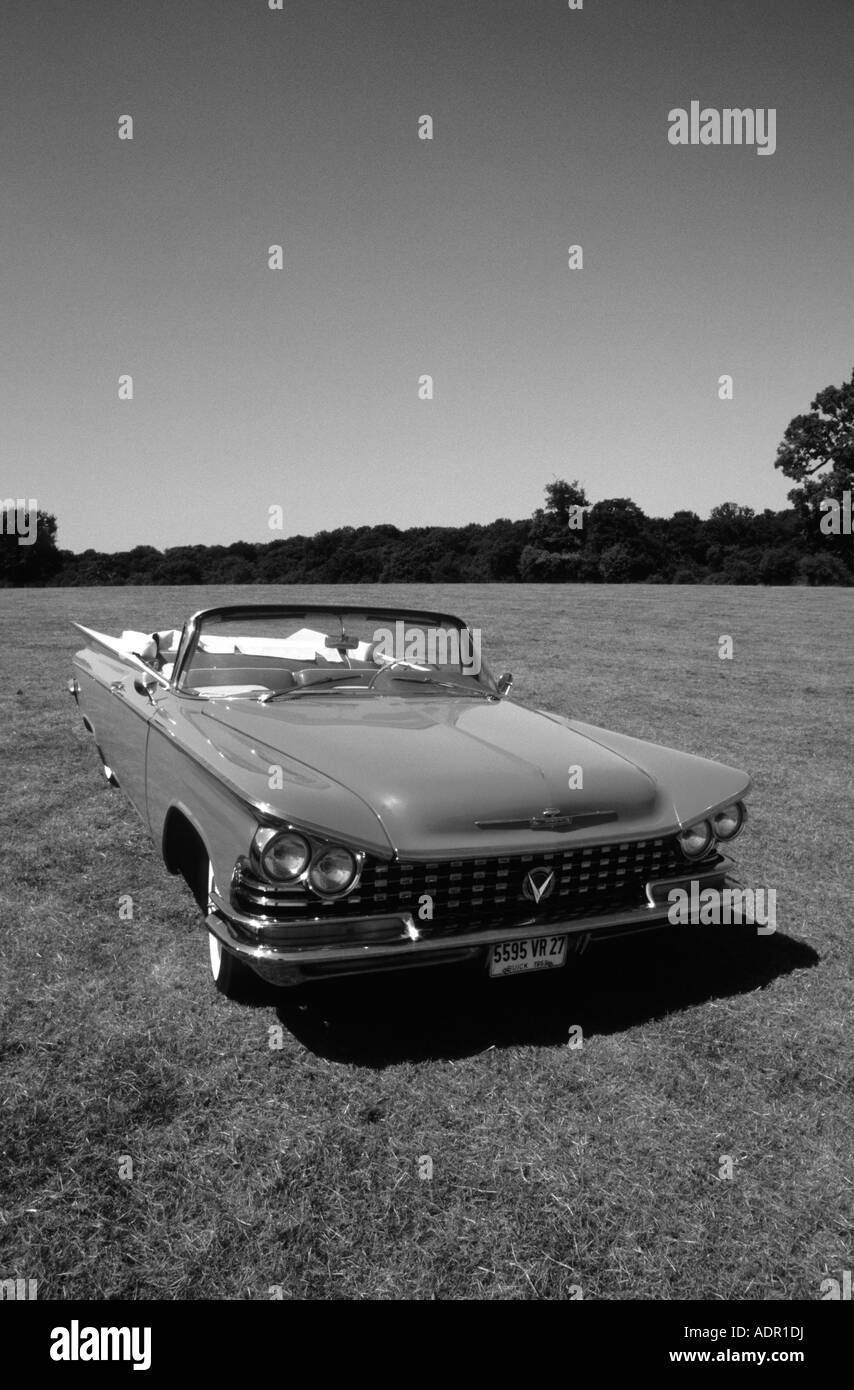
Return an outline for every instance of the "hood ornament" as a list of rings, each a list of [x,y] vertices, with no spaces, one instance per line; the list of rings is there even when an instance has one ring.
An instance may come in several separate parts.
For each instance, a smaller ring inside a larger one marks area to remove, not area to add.
[[[531,829],[562,830],[571,829],[573,822],[573,817],[562,813],[560,808],[547,807],[538,815],[531,817],[530,824]]]
[[[615,821],[619,818],[617,811],[604,811],[588,812],[572,815],[561,812],[559,808],[548,807],[532,817],[494,820],[479,820],[474,823],[478,828],[484,830],[526,830],[560,832],[565,832]]]

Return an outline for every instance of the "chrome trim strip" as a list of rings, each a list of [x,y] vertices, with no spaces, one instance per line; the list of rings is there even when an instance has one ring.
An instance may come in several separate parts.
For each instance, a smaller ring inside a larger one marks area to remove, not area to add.
[[[687,876],[683,875],[673,878],[649,881],[645,885],[645,893],[650,907],[667,906],[667,896],[673,888],[682,888],[690,891],[691,882],[699,883],[701,890],[708,887],[740,886],[735,879],[731,878],[722,864],[703,873],[693,873]],[[658,890],[662,891],[656,896]]]
[[[371,959],[400,960],[401,965],[421,956],[478,949],[500,942],[561,934],[576,936],[588,933],[594,941],[599,933],[614,927],[641,930],[667,924],[668,903],[646,904],[636,908],[562,922],[530,919],[508,927],[461,932],[457,935],[420,939],[418,924],[408,912],[343,919],[341,925],[351,934],[361,924],[400,926],[400,941],[292,947],[286,945],[289,923],[259,927],[258,920],[233,912],[214,891],[211,895],[211,911],[205,919],[207,928],[228,948],[247,962],[268,962],[289,966],[335,964],[341,962]],[[738,887],[737,881],[722,873],[717,875],[723,886]],[[299,924],[304,928],[313,924],[309,921]],[[322,925],[330,926],[328,918]]]

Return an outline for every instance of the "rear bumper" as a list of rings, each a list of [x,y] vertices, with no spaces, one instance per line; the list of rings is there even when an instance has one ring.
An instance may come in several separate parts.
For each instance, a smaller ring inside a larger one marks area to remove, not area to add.
[[[564,934],[579,939],[576,946],[668,926],[668,890],[698,882],[702,888],[737,888],[742,886],[719,865],[714,870],[646,884],[646,904],[614,912],[590,915],[565,921],[523,918],[507,926],[468,929],[432,936],[424,936],[425,925],[406,912],[312,922],[274,923],[239,914],[213,892],[206,927],[228,949],[264,979],[276,985],[290,985],[321,978],[470,961],[486,957],[487,949],[495,943]],[[313,932],[325,940],[311,940]]]

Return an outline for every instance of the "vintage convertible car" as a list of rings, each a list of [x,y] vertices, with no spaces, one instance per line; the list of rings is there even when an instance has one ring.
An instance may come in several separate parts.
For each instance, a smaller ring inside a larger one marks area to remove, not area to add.
[[[120,784],[142,817],[171,872],[185,876],[205,917],[213,980],[229,997],[245,997],[256,975],[277,985],[427,964],[481,961],[492,977],[557,967],[589,943],[666,924],[670,889],[737,887],[721,850],[743,827],[749,776],[721,764],[524,706],[510,698],[511,676],[496,680],[480,656],[479,633],[449,614],[356,606],[252,605],[203,610],[178,629],[110,637],[81,627],[89,642],[75,656],[70,684],[111,784]]]

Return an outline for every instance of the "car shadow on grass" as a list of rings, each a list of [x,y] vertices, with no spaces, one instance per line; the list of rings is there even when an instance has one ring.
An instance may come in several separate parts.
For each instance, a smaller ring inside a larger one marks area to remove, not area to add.
[[[586,1037],[620,1032],[643,1023],[715,999],[751,992],[792,971],[815,966],[820,958],[811,945],[781,934],[758,937],[754,929],[731,927],[688,927],[590,947],[582,957],[570,956],[566,968],[490,981],[482,968],[435,968],[332,981],[279,994],[276,1010],[281,1021],[311,1052],[330,1060],[378,1068],[402,1062],[462,1058],[493,1047],[566,1045],[569,1028],[580,1024]]]

